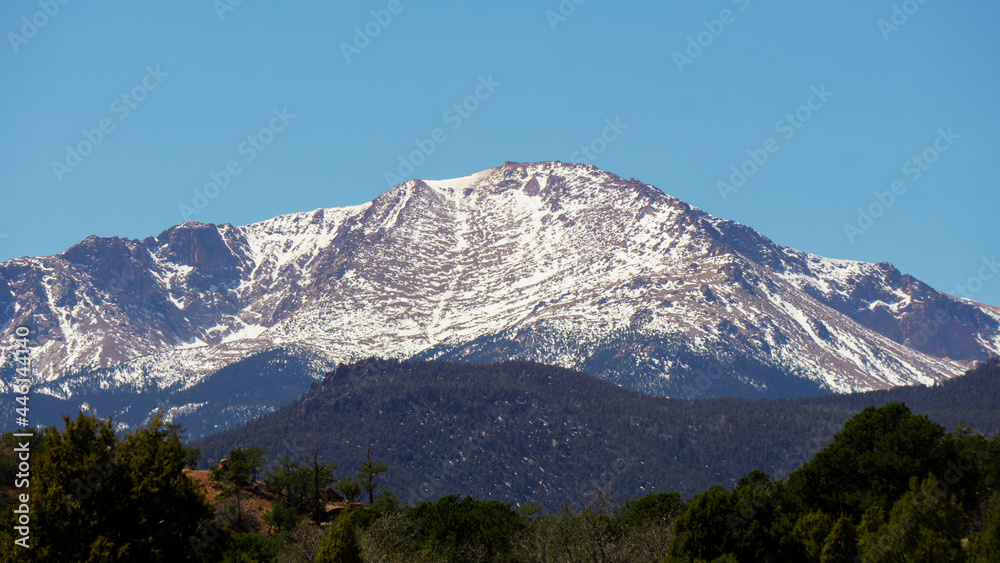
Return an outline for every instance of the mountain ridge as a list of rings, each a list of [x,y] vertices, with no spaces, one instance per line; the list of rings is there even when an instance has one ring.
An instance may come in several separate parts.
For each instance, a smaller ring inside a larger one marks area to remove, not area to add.
[[[371,358],[329,371],[323,381],[277,411],[243,425],[191,441],[191,446],[201,448],[203,466],[213,464],[237,447],[263,446],[270,466],[286,454],[295,460],[309,454],[317,443],[326,461],[352,468],[365,459],[368,450],[391,466],[384,483],[405,502],[412,503],[454,493],[518,503],[536,501],[555,511],[566,502],[577,503],[585,493],[608,487],[618,499],[674,490],[687,497],[718,484],[730,488],[751,470],[760,469],[781,480],[829,443],[851,417],[866,407],[904,401],[915,414],[925,415],[948,430],[967,423],[988,437],[1000,432],[1000,417],[995,407],[1000,397],[1000,361],[994,359],[936,387],[908,387],[863,393],[782,400],[726,398],[695,400],[648,397],[563,368],[515,361],[476,365],[441,362],[401,362]]]
[[[373,356],[519,359],[583,368],[591,374],[628,387],[667,396],[710,396],[741,389],[782,397],[788,374],[802,379],[812,388],[791,393],[846,392],[932,382],[956,375],[1000,350],[1000,309],[943,294],[889,265],[823,258],[778,245],[752,228],[713,216],[638,180],[621,178],[586,164],[510,163],[461,178],[439,181],[407,180],[365,204],[290,214],[244,226],[183,223],[141,240],[89,237],[56,257],[13,259],[0,264],[0,309],[14,310],[0,332],[5,337],[18,323],[34,324],[38,391],[71,400],[75,388],[63,379],[73,366],[113,369],[119,374],[99,383],[110,388],[134,387],[137,380],[161,390],[183,391],[242,357],[276,347],[295,347],[319,355],[327,365]],[[757,379],[736,369],[747,362],[761,369]],[[10,367],[6,353],[0,372]]]

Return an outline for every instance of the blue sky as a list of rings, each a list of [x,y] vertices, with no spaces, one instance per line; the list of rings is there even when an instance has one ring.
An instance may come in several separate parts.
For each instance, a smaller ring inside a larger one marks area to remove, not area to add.
[[[992,1],[896,0],[766,3],[759,0],[696,2],[525,1],[485,2],[394,0],[281,4],[258,2],[74,2],[9,0],[0,5],[3,122],[1,175],[0,258],[59,253],[90,234],[144,238],[184,220],[244,224],[291,212],[364,203],[391,187],[387,173],[431,179],[454,178],[510,161],[585,160],[624,177],[634,177],[718,216],[746,223],[780,243],[829,257],[890,262],[941,290],[1000,306],[1000,277],[993,259],[999,251],[997,155],[1000,151],[1000,33],[1000,5]],[[198,198],[213,176],[226,187]],[[400,158],[415,164],[412,174],[399,174]]]

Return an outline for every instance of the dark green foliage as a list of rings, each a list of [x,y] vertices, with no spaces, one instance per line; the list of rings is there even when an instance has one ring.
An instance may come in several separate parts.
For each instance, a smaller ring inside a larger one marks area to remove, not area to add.
[[[375,497],[374,502],[363,508],[356,511],[354,517],[357,524],[361,529],[366,529],[379,518],[400,513],[403,508],[399,501],[398,497],[390,491],[383,490]]]
[[[682,558],[713,559],[736,548],[731,537],[736,524],[736,510],[730,494],[721,487],[715,486],[695,496],[688,504],[686,509],[678,518],[675,525],[675,536],[671,549],[672,556]]]
[[[10,487],[15,483],[18,464],[19,462],[15,449],[27,444],[27,448],[36,459],[44,450],[47,442],[46,437],[55,432],[55,427],[19,428],[16,433],[33,435],[29,437],[16,437],[11,433],[4,433],[0,442],[0,483]],[[0,511],[8,504],[7,495],[0,495]]]
[[[856,413],[869,406],[879,407],[892,403],[906,403],[914,413],[924,414],[946,428],[953,428],[960,424],[965,424],[988,436],[1000,435],[1000,417],[997,407],[1000,403],[1000,357],[994,357],[962,375],[931,387],[915,386],[898,387],[886,390],[844,395],[832,395],[796,401],[812,405],[818,408],[843,409]]]
[[[514,538],[526,528],[525,523],[509,505],[496,501],[479,501],[467,496],[463,499],[450,495],[440,499],[435,503],[423,502],[410,509],[408,516],[414,523],[416,531],[415,545],[417,549],[440,557],[448,561],[498,561],[507,560],[514,547]]]
[[[438,472],[417,473],[432,496],[447,491],[446,482],[459,489],[504,467],[505,487],[529,486],[546,449],[566,458],[586,444],[612,452],[569,499],[590,498],[590,508],[545,515],[541,504],[516,512],[503,502],[450,495],[406,509],[385,488],[364,508],[330,526],[334,556],[347,561],[364,547],[375,560],[526,561],[652,561],[662,559],[672,544],[671,561],[853,561],[856,556],[879,561],[985,561],[995,556],[1000,522],[995,505],[982,500],[997,498],[1000,438],[987,439],[965,426],[951,432],[897,403],[865,410],[850,420],[827,447],[813,458],[811,450],[787,444],[778,464],[793,467],[799,458],[809,462],[784,482],[755,469],[727,486],[705,490],[685,505],[677,493],[654,493],[630,500],[615,509],[611,491],[620,497],[636,485],[654,489],[654,477],[678,460],[660,460],[656,445],[669,443],[668,426],[655,426],[657,418],[672,420],[686,432],[674,454],[707,463],[705,441],[744,433],[743,423],[774,415],[771,425],[804,432],[838,427],[827,411],[810,411],[819,418],[808,420],[794,414],[799,402],[755,402],[760,412],[740,411],[741,402],[710,401],[736,407],[722,416],[699,418],[709,402],[634,401],[618,405],[610,388],[592,380],[594,395],[563,372],[535,373],[530,363],[496,366],[452,366],[441,372],[425,367],[411,369],[414,380],[352,382],[349,368],[341,381],[336,374],[294,406],[306,420],[321,420],[332,412],[370,417],[352,429],[326,429],[334,442],[358,454],[359,480],[374,486],[384,464],[362,449],[370,442],[379,443],[368,423],[385,432],[401,432],[411,441],[445,456],[432,460]],[[195,454],[179,444],[178,428],[157,421],[154,429],[117,439],[106,422],[83,419],[36,444],[68,470],[79,460],[89,464],[115,459],[115,469],[94,482],[86,499],[67,503],[73,509],[33,528],[33,539],[61,528],[67,537],[86,529],[86,543],[74,544],[73,560],[162,560],[189,555],[190,543],[182,540],[202,531],[206,517],[177,520],[175,515],[196,513],[176,491],[195,486],[186,478],[169,479]],[[267,487],[283,497],[266,518],[280,529],[274,540],[224,531],[201,550],[202,560],[273,561],[276,552],[316,555],[320,539],[301,534],[297,511],[315,513],[335,466],[321,461],[319,438],[310,455],[284,456],[267,475]],[[229,470],[216,472],[219,479],[243,487],[253,487],[254,472],[263,465],[263,448],[258,445],[231,449]],[[379,450],[408,464],[424,453],[393,440]],[[564,460],[545,465],[545,487],[561,482]],[[404,365],[387,363],[384,371],[363,363],[373,377],[397,377]],[[157,518],[153,537],[126,542],[121,535],[145,534],[150,518]],[[368,385],[391,394],[352,402]],[[130,511],[121,522],[103,516],[109,509]],[[471,440],[447,434],[465,423]],[[174,489],[167,506],[156,499],[166,489]],[[820,448],[827,443],[813,432],[810,447]],[[3,454],[9,465],[12,444],[5,437]],[[176,553],[159,546],[164,537],[172,540]],[[410,410],[392,406],[403,395]],[[405,412],[401,431],[391,418]],[[970,541],[965,554],[959,540],[968,534]],[[927,477],[931,470],[943,471],[941,480]],[[40,551],[42,560],[64,554]],[[643,430],[637,438],[628,437],[632,428]],[[731,451],[732,444],[719,444],[718,451]],[[11,544],[9,525],[2,540]],[[629,420],[623,429],[614,420]]]
[[[353,514],[349,511],[345,511],[331,524],[329,532],[322,543],[320,551],[316,559],[316,563],[361,563],[361,550],[358,544],[356,525],[353,521]]]
[[[829,514],[845,513],[858,517],[870,506],[877,505],[888,511],[894,501],[907,491],[911,477],[921,477],[931,473],[944,476],[958,484],[954,489],[961,494],[972,485],[972,479],[961,479],[972,468],[959,457],[954,443],[941,426],[920,415],[913,415],[905,404],[893,403],[880,408],[869,407],[851,419],[828,447],[816,454],[813,459],[790,475],[789,488],[807,507],[820,509]]]
[[[277,551],[271,541],[259,534],[246,533],[233,535],[227,543],[227,547],[223,555],[222,563],[270,563],[277,560]]]
[[[961,480],[965,482],[966,497],[963,504],[967,512],[973,511],[977,504],[989,499],[993,491],[1000,490],[1000,435],[994,436],[990,441],[981,435],[959,435],[956,439],[956,447],[962,459],[968,461],[971,469],[962,473]],[[945,476],[945,482],[954,477],[951,473]]]
[[[258,474],[261,470],[265,462],[266,451],[262,448],[258,446],[252,446],[244,450],[240,451],[242,460],[241,464],[245,465],[249,470],[251,483],[257,482],[258,478]]]
[[[970,563],[986,563],[995,561],[1000,551],[1000,502],[995,502],[989,514],[985,528],[971,535],[969,539],[968,552]]]
[[[968,525],[959,497],[996,496],[989,473],[992,463],[992,443],[963,431],[957,439],[945,433],[943,428],[921,416],[912,415],[905,405],[892,404],[879,408],[870,407],[849,420],[830,445],[790,476],[787,487],[783,482],[771,482],[763,472],[753,471],[731,491],[716,487],[694,497],[676,523],[671,555],[679,560],[711,560],[729,553],[741,561],[779,561],[848,562],[859,556],[865,561],[963,561],[964,555],[960,541]],[[939,480],[927,468],[941,469],[947,477]],[[912,473],[925,471],[922,482]]]
[[[188,448],[184,461],[185,467],[193,469],[196,468],[200,460],[201,453],[199,449],[195,448]]]
[[[710,560],[728,554],[735,555],[739,560],[756,561],[784,561],[802,559],[804,547],[796,541],[794,513],[785,506],[783,484],[774,482],[762,471],[753,471],[739,482],[736,488],[728,492],[718,486],[696,496],[677,520],[672,551],[673,556]]]
[[[350,468],[365,462],[369,444],[392,469],[380,482],[410,504],[458,493],[518,503],[538,502],[551,511],[569,502],[580,508],[584,493],[610,484],[615,500],[673,487],[686,499],[715,484],[729,488],[755,468],[782,479],[826,445],[852,415],[869,405],[879,406],[904,395],[910,407],[950,427],[965,421],[989,435],[1000,429],[999,367],[995,361],[933,388],[910,388],[871,393],[779,401],[730,399],[678,400],[647,397],[570,370],[522,362],[483,365],[369,360],[332,371],[318,387],[277,412],[195,443],[213,463],[237,445],[253,443],[272,451],[289,451],[288,428],[296,428],[296,441],[320,444],[325,455]],[[501,485],[493,476],[496,467],[515,467]],[[823,508],[832,517],[840,513]]]
[[[267,473],[265,485],[270,491],[284,497],[289,504],[304,512],[311,510],[309,501],[310,493],[311,472],[308,468],[300,466],[299,462],[293,461],[286,455],[279,460],[278,465]]]
[[[210,518],[213,512],[195,482],[182,473],[189,452],[180,439],[181,429],[155,418],[150,424],[120,438],[115,435],[111,421],[80,415],[74,420],[64,417],[65,430],[48,432],[40,454],[33,458],[30,493],[31,523],[31,551],[13,546],[11,506],[5,511],[0,538],[0,554],[17,548],[19,561],[181,561],[194,555],[189,541]]]
[[[805,557],[810,561],[816,561],[820,560],[825,541],[831,532],[835,522],[833,518],[818,510],[804,515],[798,519],[793,529],[794,538],[802,547]]]
[[[268,524],[275,527],[280,531],[285,531],[294,529],[301,520],[303,515],[295,508],[282,500],[279,500],[272,505],[272,508],[263,515],[264,521]]]
[[[929,475],[921,485],[915,477],[911,481],[909,489],[894,505],[887,523],[879,525],[879,518],[874,518],[864,524],[859,543],[862,561],[883,561],[887,563],[903,563],[913,561],[939,562],[943,563],[964,561],[964,555],[961,544],[961,533],[964,520],[962,509],[955,497],[942,492],[937,479]]]
[[[211,475],[223,492],[223,497],[235,497],[237,509],[237,522],[242,523],[242,498],[248,490],[255,486],[255,476],[264,462],[264,449],[255,446],[247,449],[239,448],[230,451],[227,466],[224,470],[221,466],[212,467]]]
[[[835,523],[832,529],[824,540],[819,563],[852,563],[857,555],[857,538],[854,526],[849,518],[841,516]]]
[[[676,493],[653,493],[637,499],[626,500],[616,516],[624,530],[638,529],[652,522],[670,522],[682,513],[684,503],[680,495]]]
[[[347,477],[336,481],[335,485],[336,489],[342,494],[347,502],[357,502],[361,499],[362,493],[362,487],[359,481],[351,477]]]
[[[319,456],[320,448],[319,444],[314,444],[311,454],[306,460],[306,468],[309,472],[309,489],[308,505],[311,509],[313,522],[319,523],[324,515],[325,493],[330,483],[334,480],[333,471],[337,468],[337,464],[328,464],[321,461]]]
[[[314,445],[311,453],[304,458],[304,464],[294,461],[287,455],[282,456],[276,467],[267,472],[265,484],[268,490],[283,497],[288,503],[302,513],[310,515],[315,523],[321,522],[324,510],[326,489],[334,480],[333,472],[338,464],[328,464],[320,460],[318,445]]]

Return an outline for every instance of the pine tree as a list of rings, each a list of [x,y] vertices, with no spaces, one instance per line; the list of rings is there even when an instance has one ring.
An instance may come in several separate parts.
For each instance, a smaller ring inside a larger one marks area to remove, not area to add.
[[[963,560],[961,537],[964,516],[961,506],[953,495],[949,496],[939,488],[938,481],[931,474],[921,485],[916,478],[911,479],[910,490],[894,504],[887,523],[874,529],[869,527],[862,536],[859,544],[862,560],[875,560],[887,563],[917,561],[951,562]]]
[[[799,518],[793,529],[793,533],[804,548],[806,554],[810,561],[819,560],[825,541],[832,529],[834,522],[830,516],[825,514],[821,511],[814,511]]]
[[[350,477],[346,477],[337,481],[336,486],[347,502],[357,502],[361,499],[362,491],[362,486],[359,481]]]
[[[842,515],[836,522],[824,541],[820,557],[820,563],[852,563],[857,555],[857,539],[854,527],[850,519]]]
[[[986,563],[994,561],[1000,552],[1000,502],[997,502],[990,513],[986,526],[980,531],[974,534],[969,538],[968,551],[968,561],[971,563]]]
[[[356,529],[353,520],[353,514],[349,511],[343,511],[331,525],[329,532],[323,542],[319,553],[316,559],[316,563],[361,563],[361,551],[358,543]]]
[[[373,460],[371,456],[371,448],[369,445],[367,453],[367,459],[359,465],[359,473],[358,477],[362,488],[368,493],[369,501],[369,505],[373,504],[374,500],[374,492],[377,488],[378,484],[374,481],[377,476],[388,471],[389,466],[380,460]]]
[[[167,424],[158,415],[145,427],[117,439],[112,421],[81,414],[74,420],[64,416],[65,429],[47,435],[44,451],[34,458],[30,487],[31,531],[31,550],[14,547],[10,532],[14,515],[9,507],[0,523],[0,556],[11,556],[10,549],[17,549],[16,561],[178,561],[191,559],[196,555],[189,541],[212,516],[212,510],[196,482],[184,475],[182,470],[190,451],[182,444],[180,426]]]
[[[230,451],[227,465],[225,469],[220,466],[211,467],[211,474],[212,478],[222,490],[222,497],[235,497],[237,508],[237,522],[242,522],[242,497],[254,484],[253,478],[259,466],[263,464],[263,458],[264,450],[260,448],[253,448],[245,450],[241,447]]]

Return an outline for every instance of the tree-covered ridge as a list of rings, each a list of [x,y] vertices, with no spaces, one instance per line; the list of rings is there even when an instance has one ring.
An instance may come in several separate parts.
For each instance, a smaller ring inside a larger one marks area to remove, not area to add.
[[[579,506],[585,492],[607,487],[618,500],[660,491],[676,491],[688,497],[717,484],[729,488],[756,468],[782,479],[829,442],[851,416],[868,406],[903,400],[914,410],[950,428],[965,423],[990,436],[1000,430],[1000,365],[995,359],[960,377],[931,388],[905,388],[854,395],[788,400],[710,399],[678,400],[648,397],[571,370],[525,362],[506,362],[486,365],[370,360],[338,368],[306,394],[277,412],[196,442],[207,460],[219,460],[233,447],[257,445],[277,454],[303,451],[316,442],[330,459],[353,467],[362,462],[369,446],[393,468],[386,483],[407,501],[432,500],[451,493],[516,503],[538,502],[553,510],[568,502]]]
[[[828,445],[786,479],[776,480],[758,469],[741,478],[733,489],[714,486],[685,501],[675,492],[654,493],[616,503],[604,487],[584,496],[584,509],[575,511],[568,504],[553,512],[531,502],[515,508],[506,502],[451,495],[407,505],[379,481],[386,464],[367,455],[355,478],[371,477],[374,502],[312,513],[310,486],[332,483],[334,466],[308,463],[319,459],[316,447],[297,467],[285,461],[256,481],[269,453],[258,448],[231,450],[226,464],[212,467],[213,478],[234,494],[216,498],[215,517],[200,488],[181,469],[197,460],[198,453],[179,444],[180,429],[155,418],[149,427],[116,437],[109,421],[81,415],[62,430],[40,430],[33,446],[39,467],[31,487],[32,541],[30,551],[14,544],[15,503],[0,512],[0,555],[20,561],[153,562],[163,561],[246,562],[362,561],[527,562],[800,562],[882,561],[976,563],[994,561],[1000,541],[1000,435],[989,440],[964,428],[952,433],[901,403],[867,408],[849,420]],[[239,493],[263,487],[282,498],[264,517],[270,526],[250,533],[239,511]],[[3,459],[11,461],[13,435],[6,434]],[[305,502],[296,505],[294,498],[302,488]]]

